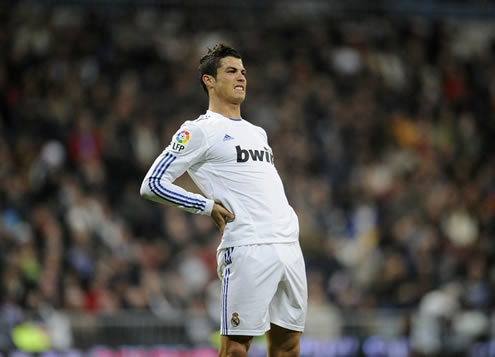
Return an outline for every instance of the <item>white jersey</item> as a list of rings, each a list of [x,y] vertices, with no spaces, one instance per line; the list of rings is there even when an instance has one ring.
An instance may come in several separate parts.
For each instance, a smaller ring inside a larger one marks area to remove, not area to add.
[[[219,249],[244,245],[270,243],[285,243],[297,241],[299,232],[297,216],[287,200],[281,179],[274,165],[274,158],[264,130],[242,119],[230,119],[214,112],[208,111],[194,121],[186,121],[173,137],[170,144],[155,161],[145,177],[141,187],[141,195],[150,200],[178,207],[186,211],[198,214],[210,215],[215,201],[219,202],[236,217],[233,221],[226,225]],[[172,183],[186,171],[205,196],[189,192]]]

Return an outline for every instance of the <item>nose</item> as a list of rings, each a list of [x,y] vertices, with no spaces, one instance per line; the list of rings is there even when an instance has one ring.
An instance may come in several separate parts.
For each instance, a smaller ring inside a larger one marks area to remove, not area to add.
[[[239,73],[237,80],[238,81],[242,82],[246,82],[246,78],[245,74]]]

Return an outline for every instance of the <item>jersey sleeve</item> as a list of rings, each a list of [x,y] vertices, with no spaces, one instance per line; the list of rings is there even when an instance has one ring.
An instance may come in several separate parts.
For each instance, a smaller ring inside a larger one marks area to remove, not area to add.
[[[153,201],[177,207],[185,211],[197,214],[210,215],[215,201],[206,198],[202,195],[190,192],[172,183],[179,177],[189,168],[203,159],[207,148],[207,142],[206,137],[202,130],[194,122],[186,122],[174,135],[168,147],[159,155],[150,168],[143,181],[141,186],[140,193],[142,197]]]

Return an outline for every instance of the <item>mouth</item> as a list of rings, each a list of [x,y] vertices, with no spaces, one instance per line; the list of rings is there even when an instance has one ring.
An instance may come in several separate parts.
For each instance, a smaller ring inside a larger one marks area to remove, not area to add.
[[[234,88],[234,89],[236,92],[240,92],[244,93],[245,91],[245,87],[241,85],[236,85]]]

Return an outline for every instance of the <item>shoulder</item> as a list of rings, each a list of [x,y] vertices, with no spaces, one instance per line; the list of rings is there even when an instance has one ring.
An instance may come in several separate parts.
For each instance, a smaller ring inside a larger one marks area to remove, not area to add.
[[[219,117],[214,115],[210,115],[209,113],[205,113],[196,119],[192,121],[188,121],[183,124],[197,131],[201,131],[206,138],[210,138],[215,136],[217,132],[223,130],[224,124],[225,124]]]
[[[204,134],[200,127],[193,121],[188,120],[184,122],[176,132],[174,135],[175,139],[176,140],[180,140],[179,137],[184,137],[182,138],[188,140],[192,137],[200,137],[204,136]]]
[[[201,115],[198,119],[192,120],[188,120],[182,123],[182,124],[176,131],[173,135],[171,144],[179,145],[179,147],[195,146],[202,143],[206,136],[201,121],[197,121],[201,118]]]
[[[199,123],[204,122],[212,119],[212,117],[209,113],[205,113],[201,115],[196,119],[192,122]]]
[[[248,121],[244,120],[245,124],[251,127],[256,131],[266,138],[267,138],[267,134],[265,130],[261,127],[251,123]]]
[[[192,130],[201,131],[205,134],[207,133],[209,127],[211,127],[214,122],[214,117],[210,116],[208,113],[200,115],[200,116],[194,120],[189,120],[183,123],[182,127],[189,128]]]
[[[206,137],[203,131],[194,120],[192,121],[189,120],[184,122],[180,127],[173,135],[170,144],[166,149],[175,153],[175,154],[186,155],[195,152],[200,149],[206,145]]]
[[[203,135],[207,135],[208,129],[213,124],[214,120],[213,121],[214,118],[207,113],[201,115],[197,118],[193,120],[188,120],[184,122],[181,126],[181,130],[182,129],[190,130],[195,132],[199,132]]]
[[[215,137],[217,132],[220,130],[221,124],[217,117],[214,116],[207,113],[201,115],[194,120],[189,120],[184,122],[179,129],[175,134],[175,140],[184,140],[196,142],[201,142],[206,146]]]

